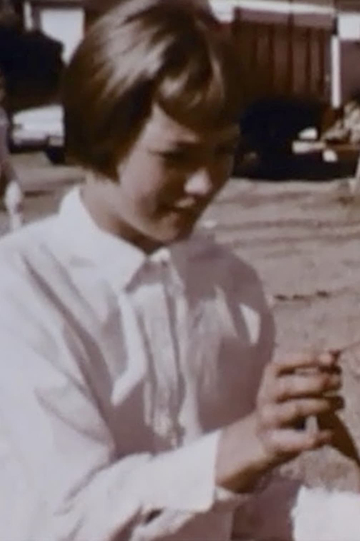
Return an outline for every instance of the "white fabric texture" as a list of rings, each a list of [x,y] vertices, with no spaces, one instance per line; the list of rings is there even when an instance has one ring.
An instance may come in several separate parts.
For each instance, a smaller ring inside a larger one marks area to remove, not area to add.
[[[303,486],[299,492],[297,503],[292,512],[294,524],[294,541],[360,541],[360,495],[348,492],[338,492],[334,491],[330,492],[323,489],[309,489]]]
[[[201,234],[147,257],[136,248],[98,229],[82,205],[78,188],[68,193],[58,214],[7,236],[0,241],[0,337],[2,348],[0,367],[0,509],[1,537],[9,541],[88,541],[177,539],[225,541],[231,537],[232,511],[243,499],[214,487],[214,468],[220,427],[251,411],[264,364],[269,361],[273,342],[273,324],[254,270]]]
[[[58,214],[5,237],[0,241],[0,338],[2,346],[0,361],[0,510],[1,538],[7,541],[169,541],[288,540],[291,533],[290,508],[298,493],[298,483],[278,479],[250,498],[215,488],[214,474],[220,428],[252,411],[263,367],[271,358],[274,337],[273,321],[266,304],[259,279],[253,269],[198,231],[187,241],[159,251],[149,257],[131,245],[98,229],[82,205],[78,188],[67,195]],[[352,520],[359,506],[357,495],[322,495],[317,513],[318,492],[301,489],[293,515],[296,541],[359,541],[358,524],[347,539],[337,529],[342,522],[341,508],[347,521]],[[332,516],[331,537],[318,535],[322,514],[328,509]],[[335,513],[336,502],[344,503]]]

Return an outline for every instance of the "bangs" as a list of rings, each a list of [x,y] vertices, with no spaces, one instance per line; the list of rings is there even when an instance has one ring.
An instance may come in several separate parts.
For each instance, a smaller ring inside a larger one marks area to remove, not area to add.
[[[182,124],[203,131],[238,122],[240,110],[244,99],[244,78],[240,72],[240,59],[230,38],[208,8],[197,4],[192,0],[122,0],[90,28],[66,70],[62,88],[62,96],[64,108],[66,150],[76,163],[95,171],[105,177],[116,180],[118,176],[117,166],[134,143],[150,116],[152,105],[156,103],[170,116]]]
[[[165,74],[160,80],[156,88],[154,98],[166,113],[186,125],[202,128],[211,128],[221,126],[238,121],[240,111],[242,104],[240,61],[236,57],[235,52],[229,44],[221,41],[214,43],[214,37],[211,42],[193,43],[189,39],[181,50],[176,50],[169,54],[168,65],[177,67],[164,70]],[[198,35],[195,40],[199,41]]]

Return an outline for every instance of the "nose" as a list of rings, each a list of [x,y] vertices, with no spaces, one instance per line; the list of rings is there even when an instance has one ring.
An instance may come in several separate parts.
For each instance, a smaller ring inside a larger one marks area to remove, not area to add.
[[[208,196],[212,190],[212,181],[210,171],[206,168],[201,168],[192,173],[188,178],[185,185],[185,192],[189,195],[204,197]]]

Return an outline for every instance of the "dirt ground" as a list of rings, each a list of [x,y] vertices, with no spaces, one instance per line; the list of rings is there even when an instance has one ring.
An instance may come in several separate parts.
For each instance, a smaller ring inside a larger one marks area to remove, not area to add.
[[[348,183],[344,180],[321,182],[274,182],[232,179],[204,216],[204,220],[211,224],[217,238],[255,266],[263,280],[275,315],[277,327],[277,355],[317,348],[338,348],[360,339],[360,195],[349,199]],[[14,160],[27,195],[25,206],[26,222],[54,212],[63,194],[71,184],[80,180],[81,175],[73,169],[50,167],[42,157],[20,157]],[[304,455],[285,468],[286,473],[304,478],[309,484],[360,490],[360,473],[354,465],[334,451],[327,448]],[[360,344],[340,357],[344,373],[345,410],[341,415],[360,449]],[[0,211],[0,234],[6,231],[6,216]]]
[[[206,218],[217,222],[214,230],[219,241],[229,246],[255,266],[264,282],[266,291],[273,306],[277,328],[277,355],[306,350],[343,347],[360,339],[360,196],[350,197],[347,180],[317,183],[309,182],[283,182],[249,181],[238,179],[231,181],[208,212]],[[309,484],[360,490],[360,472],[351,462],[329,448],[304,455],[285,468],[286,473],[304,478]],[[341,359],[344,375],[344,391],[346,406],[341,416],[357,444],[360,445],[360,345],[343,354]]]

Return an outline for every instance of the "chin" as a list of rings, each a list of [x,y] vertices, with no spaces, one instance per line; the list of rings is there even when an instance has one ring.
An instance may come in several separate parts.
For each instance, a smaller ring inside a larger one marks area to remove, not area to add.
[[[192,233],[197,222],[197,220],[192,220],[182,224],[166,223],[162,224],[162,227],[157,229],[153,231],[152,237],[154,241],[163,244],[169,244],[184,240],[191,236]]]
[[[167,242],[175,242],[185,240],[190,237],[192,233],[194,228],[194,224],[190,224],[192,225],[180,230],[175,231],[171,238],[172,239]]]

